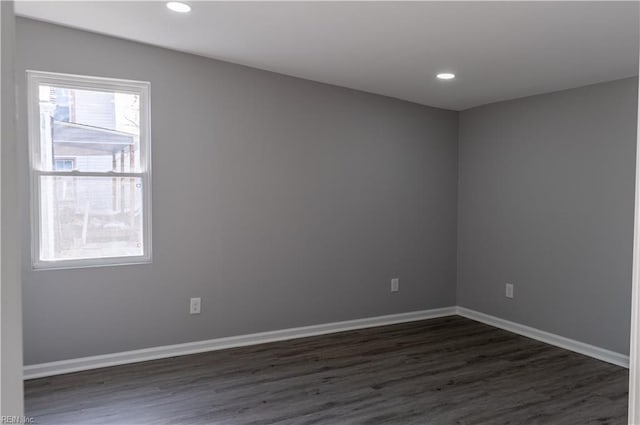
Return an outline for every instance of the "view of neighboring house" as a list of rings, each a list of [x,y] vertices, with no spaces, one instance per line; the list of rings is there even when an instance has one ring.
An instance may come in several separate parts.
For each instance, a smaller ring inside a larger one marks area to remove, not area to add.
[[[44,258],[49,260],[134,255],[142,251],[141,209],[142,205],[141,178],[133,176],[121,177],[109,175],[79,175],[73,172],[104,173],[136,173],[139,169],[139,159],[135,157],[139,149],[139,99],[133,94],[93,91],[40,85],[40,156],[43,168],[64,173],[41,177],[42,209],[40,219],[43,233],[41,249]]]

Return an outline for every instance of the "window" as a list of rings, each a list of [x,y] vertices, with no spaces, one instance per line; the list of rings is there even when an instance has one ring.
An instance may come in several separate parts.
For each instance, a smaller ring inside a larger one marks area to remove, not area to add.
[[[54,170],[59,171],[71,171],[75,169],[75,163],[74,159],[54,159]]]
[[[29,140],[31,175],[32,260],[33,268],[64,268],[150,262],[151,258],[151,189],[149,109],[149,83],[123,80],[28,71],[29,89]]]

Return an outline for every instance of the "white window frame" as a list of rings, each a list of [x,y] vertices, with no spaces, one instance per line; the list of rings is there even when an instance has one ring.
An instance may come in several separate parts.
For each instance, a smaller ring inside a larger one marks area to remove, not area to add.
[[[31,254],[32,268],[38,270],[110,266],[151,263],[152,259],[151,166],[150,113],[150,82],[66,74],[27,70],[28,89],[28,126],[30,177]],[[68,259],[52,261],[44,261],[40,259],[41,240],[40,221],[40,176],[95,177],[132,177],[141,178],[143,186],[143,254],[139,256],[110,257],[83,259]],[[39,85],[48,85],[73,89],[92,90],[137,94],[140,100],[140,132],[139,136],[140,146],[140,172],[92,172],[44,170],[40,163],[40,152],[41,144],[40,125]]]

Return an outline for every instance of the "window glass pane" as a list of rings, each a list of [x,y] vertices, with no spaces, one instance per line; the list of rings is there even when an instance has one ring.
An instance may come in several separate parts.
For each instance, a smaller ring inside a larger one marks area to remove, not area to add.
[[[40,259],[46,261],[134,256],[144,255],[142,218],[143,216],[143,191],[141,178],[119,177],[83,177],[61,176],[40,176],[40,199]]]
[[[90,172],[140,172],[140,146],[139,142],[140,128],[140,100],[137,94],[74,89],[45,85],[39,85],[40,162],[42,171],[58,170],[57,159],[74,160],[74,170]]]

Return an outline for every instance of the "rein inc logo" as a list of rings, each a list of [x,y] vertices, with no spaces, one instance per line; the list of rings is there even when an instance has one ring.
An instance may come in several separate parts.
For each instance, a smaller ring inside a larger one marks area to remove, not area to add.
[[[17,416],[4,415],[0,416],[0,424],[36,424],[35,418],[34,417],[24,416]]]

